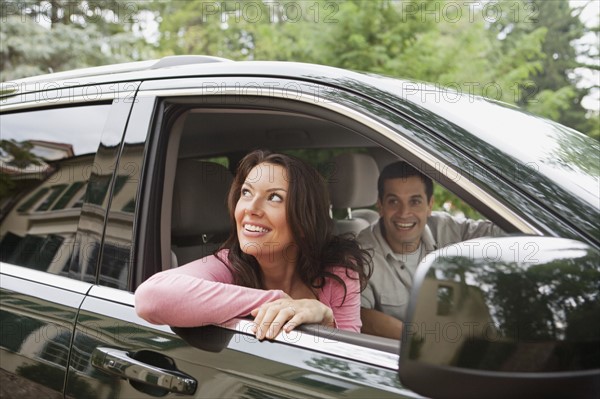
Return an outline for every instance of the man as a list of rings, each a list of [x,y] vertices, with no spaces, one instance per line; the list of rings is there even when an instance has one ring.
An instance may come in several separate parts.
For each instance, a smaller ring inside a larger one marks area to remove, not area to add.
[[[432,180],[407,163],[402,161],[385,166],[378,179],[378,197],[377,206],[381,217],[377,223],[361,231],[358,236],[358,240],[363,248],[372,249],[373,259],[373,273],[367,287],[362,293],[361,304],[362,332],[397,339],[401,338],[402,322],[406,316],[410,292],[417,266],[427,254],[439,248],[455,243],[477,237],[503,235],[503,231],[489,221],[476,221],[455,217],[443,212],[432,212],[433,200],[433,184]]]

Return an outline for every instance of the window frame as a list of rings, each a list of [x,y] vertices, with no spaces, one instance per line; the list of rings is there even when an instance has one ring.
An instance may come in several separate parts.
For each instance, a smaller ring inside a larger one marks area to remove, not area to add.
[[[147,92],[142,84],[138,98],[153,104],[155,112],[149,127],[149,133],[144,164],[143,183],[139,213],[147,216],[143,224],[139,224],[136,239],[136,256],[135,260],[137,276],[133,279],[135,283],[133,288],[150,276],[162,269],[160,265],[167,264],[170,250],[164,243],[165,232],[158,233],[164,228],[160,211],[170,213],[170,206],[166,212],[165,197],[160,195],[152,195],[153,187],[162,187],[166,173],[165,168],[174,168],[173,159],[167,161],[173,126],[177,123],[177,119],[189,108],[217,107],[228,108],[225,104],[235,103],[236,107],[253,110],[265,108],[297,113],[306,116],[315,116],[340,124],[369,139],[381,147],[393,150],[398,156],[412,160],[416,158],[432,166],[445,166],[447,171],[460,175],[462,171],[456,170],[408,139],[404,132],[400,132],[382,123],[375,117],[365,112],[356,111],[341,101],[326,101],[315,103],[314,98],[300,94],[291,101],[288,94],[272,90],[266,97],[242,96],[234,91],[228,95],[207,95],[202,89],[190,88],[194,84],[187,80],[186,87],[160,90],[158,87],[165,82],[152,82]],[[499,200],[470,181],[463,181],[462,191],[467,193],[479,203],[490,209],[494,207],[500,209],[500,213],[509,215],[510,224],[518,226],[523,231],[539,234],[538,230],[520,215],[510,209]],[[400,341],[357,333],[335,330],[336,341],[358,345],[367,352],[393,354],[398,352]],[[245,321],[237,318],[232,324],[223,327],[244,332]],[[311,326],[301,326],[300,329],[315,334]],[[372,364],[381,367],[388,367],[375,360]],[[323,351],[322,347],[317,346],[309,350]]]

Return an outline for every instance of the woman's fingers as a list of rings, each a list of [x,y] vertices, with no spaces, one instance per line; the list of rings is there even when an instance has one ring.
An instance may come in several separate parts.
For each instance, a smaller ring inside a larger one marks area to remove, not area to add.
[[[272,339],[276,337],[286,323],[295,313],[292,306],[288,306],[281,309],[276,313],[275,317],[266,330],[265,338]],[[263,321],[263,325],[265,324]]]
[[[296,311],[291,301],[285,303],[281,302],[271,302],[263,305],[259,308],[252,311],[251,313],[254,317],[255,327],[253,331],[258,339],[271,339],[276,337],[286,322],[295,316]]]
[[[262,339],[264,337],[263,326],[266,314],[269,308],[273,304],[267,303],[250,313],[256,318],[254,319],[255,325],[253,331],[258,339]]]
[[[318,323],[326,325],[333,325],[333,314],[330,308],[321,303],[317,300],[311,299],[303,299],[301,300],[280,300],[264,304],[250,313],[254,316],[255,326],[252,331],[258,339],[272,339],[276,337],[282,329],[287,332],[291,331],[296,327],[304,323]]]

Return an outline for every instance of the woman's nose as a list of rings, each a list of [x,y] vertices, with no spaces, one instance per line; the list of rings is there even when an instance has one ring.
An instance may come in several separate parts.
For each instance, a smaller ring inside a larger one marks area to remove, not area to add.
[[[246,204],[245,210],[244,210],[247,215],[251,215],[262,216],[263,213],[261,204],[260,203],[259,199],[255,197],[255,198],[250,201]]]

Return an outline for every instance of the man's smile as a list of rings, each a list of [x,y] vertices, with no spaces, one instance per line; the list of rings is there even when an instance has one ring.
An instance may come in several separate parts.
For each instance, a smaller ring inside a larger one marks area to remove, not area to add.
[[[393,224],[397,229],[404,230],[408,230],[416,226],[417,222],[404,223],[398,222],[393,222]]]

